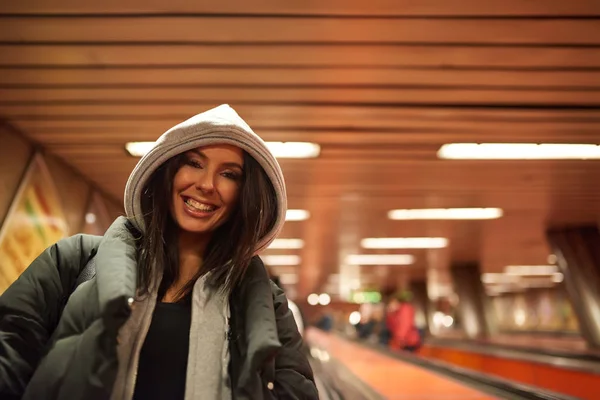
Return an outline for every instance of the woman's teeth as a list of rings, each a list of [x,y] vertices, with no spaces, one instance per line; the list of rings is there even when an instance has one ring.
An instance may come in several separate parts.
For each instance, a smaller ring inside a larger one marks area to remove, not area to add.
[[[185,202],[188,206],[196,210],[206,212],[210,212],[215,210],[216,206],[204,204],[196,201],[190,198],[188,198]]]

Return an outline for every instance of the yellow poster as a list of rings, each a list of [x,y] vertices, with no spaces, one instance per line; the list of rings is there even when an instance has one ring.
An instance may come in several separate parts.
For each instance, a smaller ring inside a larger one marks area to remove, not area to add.
[[[32,162],[22,183],[0,232],[0,295],[29,266],[31,262],[47,248],[62,238],[68,235],[67,223],[50,174],[45,165],[41,156],[37,155]]]

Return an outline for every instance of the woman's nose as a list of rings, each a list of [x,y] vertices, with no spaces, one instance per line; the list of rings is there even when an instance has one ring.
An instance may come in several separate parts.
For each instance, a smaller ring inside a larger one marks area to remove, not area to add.
[[[200,177],[196,183],[196,188],[201,191],[204,192],[213,192],[215,189],[214,184],[214,180],[213,175],[209,173],[205,173]]]

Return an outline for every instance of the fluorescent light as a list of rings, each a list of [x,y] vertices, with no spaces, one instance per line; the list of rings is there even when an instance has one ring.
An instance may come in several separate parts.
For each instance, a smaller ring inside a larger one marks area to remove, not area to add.
[[[280,238],[282,239],[275,239],[268,248],[271,249],[299,249],[303,248],[305,242],[301,239],[286,239]]]
[[[503,211],[498,208],[454,208],[436,209],[433,208],[429,209],[404,209],[392,210],[388,212],[388,217],[393,220],[471,220],[494,219],[499,218],[503,215]]]
[[[265,255],[260,257],[266,265],[271,266],[281,266],[296,265],[300,264],[300,257],[296,255]]]
[[[361,241],[361,247],[369,249],[419,249],[442,248],[446,247],[449,241],[445,238],[433,237],[414,237],[412,238],[366,238]]]
[[[526,276],[539,276],[552,275],[558,271],[558,267],[554,265],[513,265],[505,267],[505,273],[509,275]]]
[[[353,311],[349,316],[349,323],[352,325],[357,325],[361,320],[361,315],[359,311]]]
[[[286,221],[301,221],[306,220],[310,217],[310,213],[306,210],[298,209],[288,209],[286,213]]]
[[[520,143],[453,143],[443,145],[437,153],[439,158],[446,159],[500,160],[526,160],[575,159],[600,159],[600,146],[592,144],[542,144]]]
[[[126,149],[132,157],[143,157],[147,153],[155,146],[156,142],[128,142],[125,146]]]
[[[487,284],[510,283],[514,283],[518,281],[518,277],[513,275],[509,275],[502,273],[484,273],[481,277],[482,282]]]
[[[328,294],[324,293],[319,295],[319,304],[320,304],[324,306],[330,304],[331,300],[330,296]]]
[[[308,296],[307,301],[310,305],[317,305],[319,302],[319,295],[314,293]]]
[[[414,256],[410,255],[390,254],[386,254],[384,255],[349,255],[346,260],[349,265],[409,265],[414,263]]]
[[[450,328],[453,325],[454,321],[453,317],[449,315],[445,315],[443,319],[442,325],[443,324],[446,328]]]
[[[86,223],[90,224],[94,224],[96,221],[96,215],[93,213],[88,213],[85,215],[85,219]]]
[[[318,144],[306,142],[265,142],[270,151],[278,158],[314,158],[319,156],[320,152],[320,147]]]
[[[558,283],[562,282],[564,279],[563,273],[558,272],[552,273],[528,273],[524,274],[494,273],[484,273],[481,277],[481,281],[486,284],[500,284],[504,285],[511,284],[517,284],[524,287],[531,287],[536,284],[541,285],[547,285],[551,282]],[[531,277],[536,276],[536,279]]]
[[[306,142],[266,142],[266,145],[276,158],[314,158],[319,156],[320,152],[320,147],[318,144]],[[154,142],[127,142],[125,147],[129,154],[135,157],[142,157],[154,147],[156,143]]]

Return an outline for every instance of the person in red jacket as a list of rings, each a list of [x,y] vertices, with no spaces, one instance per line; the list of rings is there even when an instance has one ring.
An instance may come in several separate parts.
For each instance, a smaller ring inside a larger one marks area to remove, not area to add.
[[[386,322],[387,327],[391,335],[391,339],[389,343],[390,348],[397,350],[415,351],[421,346],[421,337],[415,323],[415,309],[410,301],[411,297],[409,292],[402,292],[390,301],[387,311]]]

